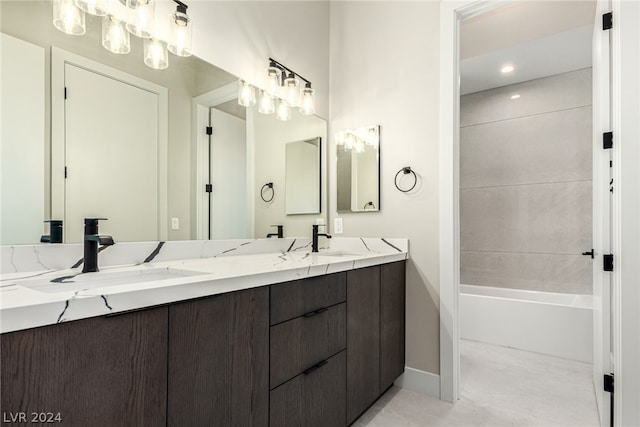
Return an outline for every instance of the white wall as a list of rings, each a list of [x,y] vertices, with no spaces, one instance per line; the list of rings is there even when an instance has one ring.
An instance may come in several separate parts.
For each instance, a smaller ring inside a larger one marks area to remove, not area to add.
[[[335,162],[330,164],[329,186],[330,190],[330,218],[343,217],[345,236],[373,236],[406,237],[410,239],[410,258],[407,270],[407,342],[406,365],[412,368],[433,373],[439,373],[439,331],[438,202],[439,2],[362,1],[358,2],[331,2],[330,28],[331,80],[329,158],[335,159],[335,142],[332,135],[339,130],[374,124],[381,125],[380,147],[381,173],[381,211],[377,213],[336,213],[336,177]],[[421,178],[413,193],[405,194],[396,190],[393,181],[395,173],[404,166],[411,166]]]
[[[262,83],[268,63],[268,57],[272,57],[306,78],[312,81],[317,97],[317,115],[328,118],[329,66],[329,1],[197,1],[189,3],[189,14],[194,17],[193,50],[194,54],[209,62],[256,85],[264,87]]]

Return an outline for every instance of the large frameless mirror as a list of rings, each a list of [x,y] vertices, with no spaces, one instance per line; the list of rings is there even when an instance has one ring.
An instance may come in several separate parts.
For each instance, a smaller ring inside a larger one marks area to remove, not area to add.
[[[376,125],[363,127],[353,130],[340,131],[336,134],[337,182],[337,212],[376,212],[380,210],[380,127]]]

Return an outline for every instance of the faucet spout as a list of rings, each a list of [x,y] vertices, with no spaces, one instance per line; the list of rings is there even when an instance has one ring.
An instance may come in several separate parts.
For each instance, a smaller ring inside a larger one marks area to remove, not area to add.
[[[333,236],[330,235],[325,233],[319,233],[318,230],[320,226],[325,226],[323,225],[315,224],[313,225],[312,226],[312,252],[317,253],[318,251],[318,238],[319,236],[323,236],[329,239]]]
[[[84,237],[84,246],[83,273],[99,271],[98,266],[98,245],[108,246],[116,244],[111,236],[98,234],[98,221],[103,220],[108,220],[105,218],[85,218]]]

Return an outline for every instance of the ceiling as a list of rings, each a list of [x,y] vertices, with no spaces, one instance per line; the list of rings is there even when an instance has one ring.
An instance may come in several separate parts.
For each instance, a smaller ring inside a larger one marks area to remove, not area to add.
[[[579,69],[591,66],[591,48],[592,28],[595,17],[595,1],[541,1],[520,1],[463,21],[461,27],[460,67],[461,81],[461,93],[466,94]],[[515,70],[510,73],[504,74],[500,71],[504,65],[512,65]]]

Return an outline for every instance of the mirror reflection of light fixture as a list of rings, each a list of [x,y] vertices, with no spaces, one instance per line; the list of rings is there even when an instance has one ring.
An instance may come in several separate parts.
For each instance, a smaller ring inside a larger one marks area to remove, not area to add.
[[[259,103],[259,107],[258,111],[263,114],[271,114],[275,112],[275,101],[273,97],[267,91],[263,90],[262,89]]]
[[[177,0],[173,0],[177,5],[176,11],[170,15],[171,26],[172,30],[172,35],[168,44],[168,50],[172,53],[178,56],[187,57],[192,55],[192,31],[193,27],[191,19],[187,14],[187,5]]]
[[[127,30],[134,35],[143,38],[151,38],[153,34],[154,26],[155,3],[151,0],[126,0],[126,5],[130,10],[130,19],[126,25]],[[146,62],[146,54],[145,56],[145,64]]]
[[[86,32],[85,17],[85,12],[77,7],[73,0],[52,0],[53,25],[59,30],[70,35],[81,35]]]
[[[276,113],[276,119],[282,121],[287,121],[291,119],[291,111],[289,106],[286,101],[287,100],[281,99],[280,99],[277,106]]]
[[[76,6],[82,10],[92,15],[97,16],[104,16],[108,14],[107,9],[106,0],[75,0]]]
[[[103,47],[111,52],[118,54],[126,54],[130,52],[130,34],[126,30],[124,22],[113,16],[104,16],[102,20],[102,43]]]
[[[354,130],[350,129],[345,131],[340,131],[335,134],[335,140],[336,146],[341,146],[345,150],[352,150],[357,153],[363,153],[368,146],[376,150],[379,148],[379,126],[366,126]]]
[[[144,39],[144,63],[150,67],[157,70],[165,69],[169,66],[169,61],[167,49],[163,42],[155,38]]]
[[[238,97],[237,97],[239,105],[246,107],[250,107],[255,105],[256,101],[255,92],[255,88],[245,81],[240,79],[238,82]]]

